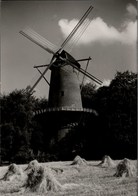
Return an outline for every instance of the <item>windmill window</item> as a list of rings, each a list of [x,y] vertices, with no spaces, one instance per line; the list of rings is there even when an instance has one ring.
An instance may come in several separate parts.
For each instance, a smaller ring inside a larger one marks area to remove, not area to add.
[[[64,91],[61,91],[61,96],[64,96]]]

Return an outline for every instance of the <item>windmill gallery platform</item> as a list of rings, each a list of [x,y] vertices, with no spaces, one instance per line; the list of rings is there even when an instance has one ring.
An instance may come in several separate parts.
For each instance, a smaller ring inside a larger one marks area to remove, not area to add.
[[[54,134],[58,141],[62,139],[69,131],[71,126],[73,125],[77,125],[80,123],[85,123],[89,120],[91,119],[91,123],[98,115],[98,114],[95,110],[86,108],[76,108],[60,107],[56,107],[54,108],[48,108],[40,110],[35,111],[34,113],[34,117],[35,121],[40,123],[41,125],[41,126],[45,127],[45,131],[48,132],[50,131],[52,136]]]

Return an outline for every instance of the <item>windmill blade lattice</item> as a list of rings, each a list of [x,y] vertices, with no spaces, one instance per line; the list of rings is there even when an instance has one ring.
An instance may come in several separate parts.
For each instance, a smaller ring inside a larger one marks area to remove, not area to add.
[[[41,36],[33,30],[31,28],[27,28],[25,29],[21,31],[20,30],[20,34],[21,34],[36,44],[45,50],[50,53],[55,54],[55,53],[58,49],[58,47],[50,42],[48,40]]]
[[[50,84],[46,78],[45,77],[44,75],[43,77],[44,79],[49,86]],[[41,71],[38,67],[36,68],[40,74],[41,76],[42,74],[42,72]]]
[[[74,28],[69,35],[62,44],[60,50],[65,49],[69,51],[71,50],[78,41],[79,39],[85,31],[91,22],[91,20],[86,18],[88,17],[87,16],[89,15],[93,8],[93,6],[90,6],[83,16],[82,17]],[[93,17],[91,16],[90,16],[91,18]]]
[[[76,63],[71,60],[70,62],[70,58],[69,60],[70,56],[70,54],[69,56],[67,52],[66,54],[66,59],[65,59],[61,57],[59,58],[61,59],[77,70],[92,80],[101,85],[103,82],[88,72],[80,67],[79,67],[75,65],[77,62],[76,60]]]
[[[41,75],[36,81],[32,87],[30,88],[29,93],[31,93],[40,81],[44,76],[46,73],[50,68],[53,64],[53,62],[51,62],[41,74]]]
[[[53,44],[43,37],[31,29],[29,28],[27,28],[22,31],[20,31],[20,33],[33,42],[48,52],[52,54],[53,54],[53,56],[51,60],[49,65],[45,68],[43,72],[42,72],[37,68],[39,72],[41,75],[32,86],[29,91],[29,93],[31,93],[43,77],[46,81],[45,76],[46,73],[54,64],[55,61],[57,64],[56,66],[58,67],[59,63],[58,65],[59,60],[61,60],[62,64],[67,64],[71,66],[86,76],[99,84],[102,84],[102,81],[92,75],[85,70],[81,68],[79,63],[68,53],[65,50],[65,48],[68,48],[70,51],[74,45],[75,45],[86,29],[89,25],[91,21],[91,20],[86,17],[89,15],[93,8],[93,6],[90,6],[88,10],[85,13],[77,24],[74,28],[69,35],[62,44],[60,48]]]
[[[75,45],[77,45],[78,42],[81,38],[84,33],[85,35],[85,30],[87,29],[91,22],[91,20],[90,19],[86,19],[83,24],[82,24],[78,30],[70,40],[69,43],[63,48],[69,52],[71,52],[71,51]]]
[[[103,82],[88,72],[81,68],[79,68],[73,64],[71,63],[70,65],[76,69],[87,77],[89,78],[100,85],[103,83]]]

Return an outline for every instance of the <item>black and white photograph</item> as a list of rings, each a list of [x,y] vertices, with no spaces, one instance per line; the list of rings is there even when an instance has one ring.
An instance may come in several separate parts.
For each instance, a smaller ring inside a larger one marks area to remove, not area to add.
[[[0,7],[1,39],[0,46],[1,52],[0,99],[1,103],[0,112],[1,116],[0,121],[0,195],[5,196],[116,196],[137,196],[137,190],[137,108],[137,21],[138,17],[136,0],[50,0],[10,0],[2,0]]]

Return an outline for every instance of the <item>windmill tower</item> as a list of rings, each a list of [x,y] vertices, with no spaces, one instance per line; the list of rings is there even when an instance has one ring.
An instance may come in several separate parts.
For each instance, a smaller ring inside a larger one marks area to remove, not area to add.
[[[33,42],[45,50],[53,55],[52,59],[48,65],[35,66],[41,75],[31,88],[30,87],[29,93],[31,93],[43,77],[50,86],[49,91],[48,105],[49,107],[42,111],[36,111],[36,115],[40,120],[42,116],[49,119],[50,124],[56,124],[58,135],[60,140],[65,134],[68,129],[68,125],[79,120],[82,114],[89,113],[94,115],[97,113],[93,110],[83,108],[82,103],[81,97],[80,86],[78,78],[78,73],[80,72],[92,80],[98,83],[98,84],[102,84],[102,81],[101,81],[89,73],[85,70],[81,68],[81,66],[79,62],[87,60],[89,63],[90,58],[77,60],[72,56],[65,50],[69,44],[71,48],[72,39],[74,42],[79,40],[78,39],[83,33],[89,25],[91,21],[87,20],[87,17],[93,8],[91,5],[86,12],[63,43],[60,48],[59,48],[29,28],[19,32]],[[45,77],[45,75],[48,70],[51,70],[51,78],[49,83]],[[45,70],[41,73],[40,68],[45,66]]]

